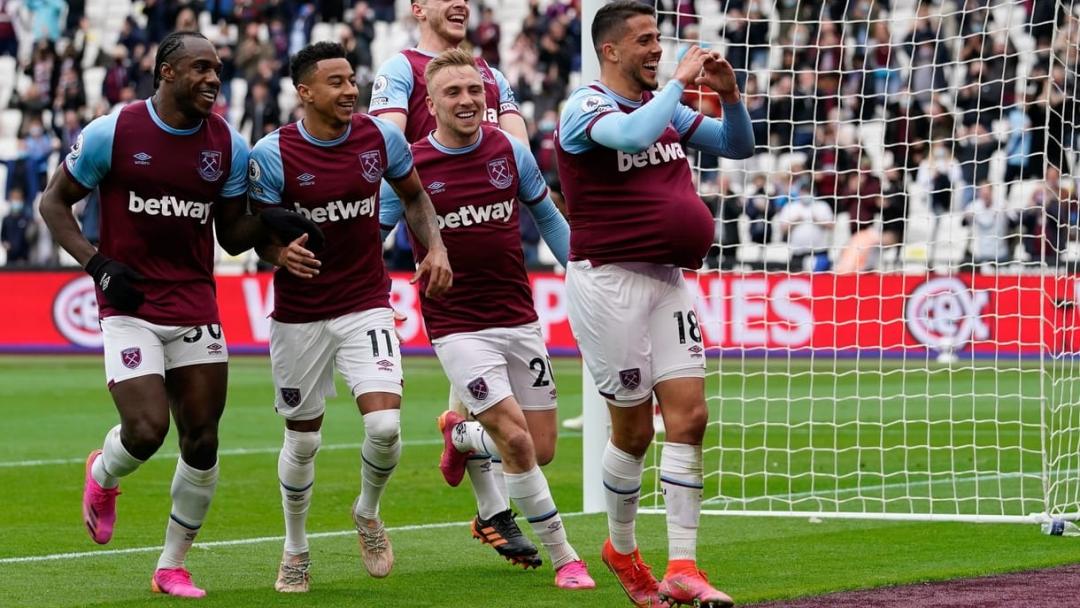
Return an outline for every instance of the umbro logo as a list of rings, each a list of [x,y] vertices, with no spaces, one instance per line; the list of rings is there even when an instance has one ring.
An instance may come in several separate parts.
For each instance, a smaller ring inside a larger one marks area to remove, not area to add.
[[[306,172],[296,177],[300,186],[314,185],[315,176]]]
[[[428,189],[431,194],[437,194],[445,191],[446,184],[440,181],[436,181],[428,185]]]
[[[140,152],[133,155],[136,165],[149,165],[152,158],[151,155],[144,152]]]

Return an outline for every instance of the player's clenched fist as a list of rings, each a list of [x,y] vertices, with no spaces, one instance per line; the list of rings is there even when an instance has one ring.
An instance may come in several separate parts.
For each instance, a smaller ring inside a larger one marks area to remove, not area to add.
[[[435,247],[430,250],[418,266],[416,272],[409,283],[415,283],[427,276],[427,285],[424,295],[430,298],[439,298],[449,291],[453,282],[453,274],[448,259],[445,247]]]
[[[144,301],[144,294],[132,283],[145,280],[143,276],[128,266],[105,256],[99,252],[94,254],[87,263],[85,267],[86,272],[91,275],[107,300],[112,307],[123,312],[135,312]]]

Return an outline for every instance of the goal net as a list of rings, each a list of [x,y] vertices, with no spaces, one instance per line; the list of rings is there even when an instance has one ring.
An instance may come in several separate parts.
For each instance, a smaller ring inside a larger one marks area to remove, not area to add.
[[[701,272],[686,275],[698,294],[698,327],[707,353],[710,424],[704,441],[706,513],[999,521],[1026,521],[1044,514],[1071,517],[1080,513],[1080,389],[1077,366],[1077,184],[1077,97],[1080,3],[1075,0],[845,0],[656,0],[665,53],[661,72],[670,75],[682,51],[692,43],[718,50],[734,65],[755,129],[756,156],[746,162],[693,156],[699,191],[716,216],[716,244]],[[642,507],[660,510],[659,445],[649,456]],[[711,90],[688,90],[684,101],[716,116],[721,106]]]

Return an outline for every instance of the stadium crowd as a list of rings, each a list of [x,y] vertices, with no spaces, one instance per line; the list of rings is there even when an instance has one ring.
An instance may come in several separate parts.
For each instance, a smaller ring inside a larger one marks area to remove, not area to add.
[[[988,0],[855,0],[845,3],[661,0],[661,30],[680,41],[670,49],[678,56],[690,42],[716,41],[736,70],[753,123],[757,155],[751,161],[719,165],[715,158],[700,157],[700,188],[717,221],[717,244],[707,260],[708,267],[851,271],[910,263],[1026,263],[1056,267],[1080,225],[1080,206],[1075,167],[1080,17],[1053,0],[1001,3]],[[0,205],[7,265],[43,267],[64,263],[34,208],[51,170],[90,120],[153,92],[153,58],[157,42],[172,29],[199,29],[215,44],[225,66],[216,111],[230,119],[251,142],[298,117],[287,69],[289,55],[317,37],[334,37],[345,44],[357,73],[361,101],[368,100],[379,36],[393,22],[415,44],[412,16],[395,10],[395,0],[339,1],[148,0],[126,11],[115,46],[102,48],[103,33],[86,14],[86,6],[100,1],[0,0],[0,63],[0,155],[6,175]],[[560,103],[581,77],[579,0],[531,0],[521,22],[507,23],[494,5],[473,12],[469,41],[476,53],[503,71],[521,102],[539,167],[557,191],[553,135]],[[530,265],[542,265],[539,231],[523,215],[522,236]],[[715,94],[691,88],[683,101],[712,116],[720,111]],[[92,194],[78,210],[84,231],[93,241],[97,234],[97,200]],[[412,265],[406,239],[393,237],[386,256],[394,269]],[[909,10],[911,19],[889,19]],[[965,244],[945,252],[958,238]]]

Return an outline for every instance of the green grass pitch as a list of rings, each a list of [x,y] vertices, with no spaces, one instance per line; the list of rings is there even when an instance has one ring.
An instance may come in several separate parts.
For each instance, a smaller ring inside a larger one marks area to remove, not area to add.
[[[221,480],[214,505],[188,561],[197,581],[210,591],[204,606],[629,606],[598,554],[607,530],[603,515],[581,515],[581,436],[563,432],[555,462],[545,469],[572,541],[589,564],[599,588],[585,593],[555,590],[550,566],[527,572],[514,569],[470,537],[466,523],[475,508],[468,488],[446,488],[435,466],[441,445],[434,421],[446,402],[447,384],[433,358],[406,358],[406,394],[403,411],[404,453],[381,507],[398,559],[390,578],[375,581],[362,572],[348,510],[358,488],[362,423],[343,386],[328,409],[308,530],[312,533],[312,592],[306,596],[281,596],[272,590],[283,532],[275,470],[283,423],[273,411],[268,359],[235,357],[232,361],[229,402],[222,426]],[[977,470],[995,459],[1027,458],[1027,386],[1015,372],[960,372],[927,378],[925,371],[879,367],[876,361],[816,365],[782,360],[770,365],[737,361],[723,379],[710,377],[712,416],[739,417],[736,396],[745,396],[758,414],[744,430],[725,430],[722,443],[712,431],[709,471],[742,460],[745,477],[724,478],[724,496],[787,495],[794,506],[806,508],[824,496],[843,500],[854,478],[824,485],[799,471],[827,472],[839,466],[816,443],[835,415],[851,422],[838,436],[841,443],[859,440],[867,449],[843,451],[835,459],[856,458],[864,485],[881,485],[882,504],[907,511],[914,504],[897,501],[890,484],[900,479],[886,456],[903,440],[926,449],[910,451],[906,467],[926,491],[905,490],[912,501],[948,498],[957,485],[932,483],[941,466]],[[187,604],[149,593],[149,580],[163,535],[176,448],[172,438],[156,457],[122,484],[117,531],[110,545],[98,548],[87,537],[79,514],[84,458],[117,419],[104,385],[100,357],[0,357],[0,502],[5,524],[0,535],[0,607],[155,606]],[[744,603],[856,588],[1028,569],[1080,561],[1080,539],[1044,537],[1034,525],[897,522],[704,516],[699,545],[700,563],[717,585]],[[913,416],[918,407],[950,407],[973,420],[968,452],[943,449],[937,429]],[[562,417],[577,415],[581,406],[579,360],[555,360]],[[662,572],[666,551],[663,516],[643,516],[638,531],[645,558]],[[984,493],[980,511],[1021,507],[1010,502],[1021,489],[998,483]],[[997,441],[1009,449],[990,452],[976,439],[993,414],[1016,422],[1001,426]],[[847,502],[843,509],[858,510],[881,505]],[[712,476],[706,494],[714,497],[719,480]],[[780,407],[791,391],[798,406]],[[790,423],[801,424],[793,434],[778,432]],[[993,409],[979,396],[998,394]],[[902,413],[913,421],[886,425]],[[948,402],[948,394],[968,394],[969,398]],[[739,453],[757,441],[761,448]]]

